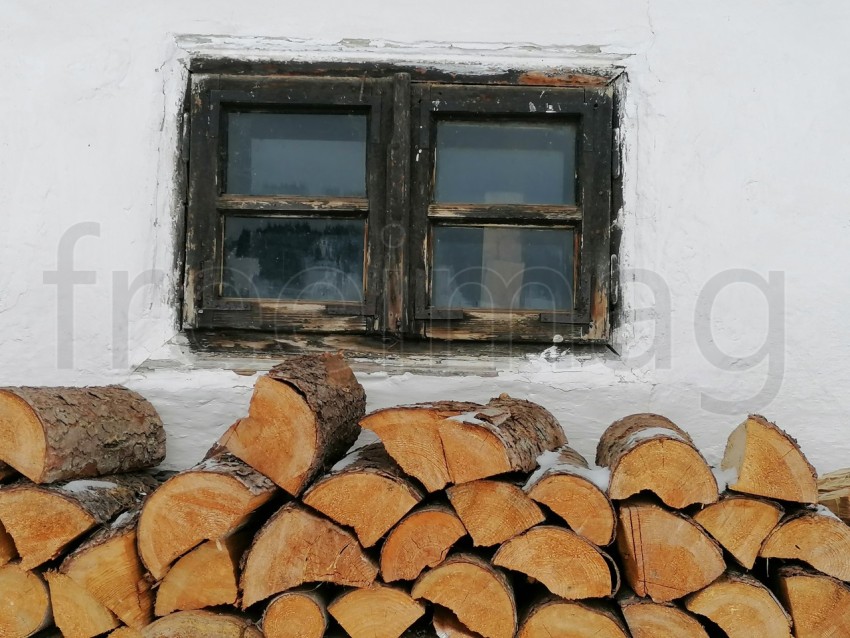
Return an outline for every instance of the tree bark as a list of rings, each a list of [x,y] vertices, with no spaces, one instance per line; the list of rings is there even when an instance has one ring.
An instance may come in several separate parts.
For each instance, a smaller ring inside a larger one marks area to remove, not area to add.
[[[17,637],[26,638],[51,625],[52,615],[48,588],[42,577],[34,572],[25,570],[14,564],[8,564],[0,568],[0,636]]]
[[[159,619],[142,630],[142,638],[263,638],[262,632],[248,619],[232,614],[225,614],[202,610],[181,611]]]
[[[629,638],[628,632],[620,619],[610,606],[597,601],[575,602],[562,600],[552,596],[545,596],[531,604],[520,626],[517,638],[551,638],[555,636],[570,636],[570,638]]]
[[[119,622],[115,615],[95,598],[83,587],[64,574],[53,571],[49,571],[44,573],[49,585],[50,595],[55,623],[61,631],[64,638],[92,638],[110,631],[118,627]]]
[[[776,579],[779,597],[792,617],[795,638],[821,638],[825,636],[843,637],[850,636],[850,585],[839,580],[814,571],[792,566],[787,566],[779,569]]]
[[[544,521],[545,517],[537,504],[526,495],[520,487],[506,481],[483,479],[453,486],[446,490],[447,496],[471,537],[475,546],[491,546],[500,544]]]
[[[636,596],[632,591],[625,589],[617,596],[617,601],[633,638],[710,638],[700,621],[675,603],[656,603],[649,599]]]
[[[328,606],[328,610],[351,638],[398,638],[425,613],[425,606],[411,597],[403,588],[376,584],[369,587],[349,590],[338,597]]]
[[[328,616],[325,598],[320,591],[314,588],[293,590],[280,594],[269,603],[263,615],[261,625],[265,638],[322,638],[325,634],[328,624]]]

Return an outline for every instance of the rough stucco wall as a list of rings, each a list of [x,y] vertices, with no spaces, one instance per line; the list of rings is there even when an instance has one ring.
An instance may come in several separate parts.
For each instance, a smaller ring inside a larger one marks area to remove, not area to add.
[[[850,464],[848,336],[850,241],[846,203],[850,198],[849,128],[845,114],[850,88],[841,78],[841,64],[850,54],[850,5],[837,2],[720,1],[698,6],[673,0],[581,2],[566,0],[537,2],[531,11],[504,0],[415,3],[343,2],[308,3],[199,1],[130,3],[91,0],[85,3],[12,0],[0,4],[0,87],[0,180],[5,194],[0,231],[0,384],[36,384],[125,382],[154,401],[168,425],[171,465],[188,465],[199,457],[217,434],[245,410],[253,379],[222,370],[135,369],[151,356],[167,356],[162,346],[175,335],[173,291],[174,229],[173,166],[188,50],[186,35],[235,36],[231,51],[252,43],[252,37],[297,39],[279,43],[293,55],[379,56],[400,46],[407,58],[537,66],[618,60],[629,76],[623,123],[625,202],[621,214],[624,311],[615,342],[620,356],[552,357],[497,362],[499,377],[361,374],[372,407],[435,398],[485,399],[504,390],[542,402],[562,420],[573,443],[587,455],[604,426],[626,413],[649,410],[664,413],[689,430],[711,459],[719,458],[726,436],[748,410],[759,410],[795,435],[821,472]],[[74,288],[73,313],[67,313],[48,272],[58,270],[61,238],[74,224],[85,223],[74,253],[74,268],[92,273]],[[732,268],[754,281],[772,276],[768,296],[750,284],[730,284],[711,296],[713,278]],[[118,290],[148,273],[155,284],[142,287],[127,306]]]

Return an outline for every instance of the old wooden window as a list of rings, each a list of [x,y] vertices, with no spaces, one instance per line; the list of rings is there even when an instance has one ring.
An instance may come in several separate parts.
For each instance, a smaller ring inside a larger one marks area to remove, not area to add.
[[[438,81],[404,72],[374,72],[361,77],[193,75],[192,84],[184,322],[187,328],[375,334],[414,338],[532,341],[605,341],[608,337],[613,116],[611,88],[604,85],[580,88]]]

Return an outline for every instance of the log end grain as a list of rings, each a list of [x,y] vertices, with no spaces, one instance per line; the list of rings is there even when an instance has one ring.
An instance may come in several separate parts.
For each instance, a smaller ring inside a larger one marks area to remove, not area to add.
[[[369,587],[349,590],[338,597],[328,606],[328,610],[351,638],[398,638],[425,613],[425,606],[411,597],[407,592],[400,588],[374,584]]]
[[[472,538],[474,546],[491,546],[500,544],[542,522],[546,519],[538,505],[517,486],[505,481],[483,479],[452,486],[446,490],[449,500]]]
[[[118,627],[120,623],[114,614],[105,607],[84,588],[67,576],[58,572],[50,571],[44,575],[48,582],[55,623],[65,638],[91,638],[108,632]]]
[[[804,510],[783,519],[764,542],[759,555],[765,558],[778,558],[802,561],[823,573],[845,581],[850,581],[850,527],[824,508],[815,510]]]
[[[36,573],[24,570],[14,564],[8,564],[0,568],[0,636],[30,636],[51,623],[52,615],[48,587],[45,581]]]
[[[598,603],[583,603],[566,601],[550,598],[533,604],[521,625],[517,638],[550,638],[554,636],[568,636],[576,638],[629,638],[629,634],[621,621],[611,609]]]
[[[850,636],[850,586],[846,583],[817,572],[796,567],[782,567],[777,574],[777,591],[782,602],[792,616],[795,638],[819,638],[823,636]]]
[[[325,634],[328,623],[328,616],[324,598],[314,589],[308,590],[304,589],[286,592],[274,598],[268,605],[264,613],[261,625],[265,638],[322,638]]]
[[[263,634],[250,620],[231,614],[223,614],[202,610],[177,612],[153,622],[141,631],[144,638],[263,638]]]

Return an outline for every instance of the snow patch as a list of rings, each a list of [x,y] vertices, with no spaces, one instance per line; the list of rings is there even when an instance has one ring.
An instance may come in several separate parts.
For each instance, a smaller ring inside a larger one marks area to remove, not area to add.
[[[602,491],[607,493],[610,481],[610,472],[609,468],[594,466],[586,468],[570,463],[561,462],[559,451],[545,451],[536,459],[539,467],[530,477],[524,486],[527,490],[548,472],[567,472],[588,480]]]
[[[721,493],[727,490],[729,485],[735,484],[738,480],[738,472],[737,467],[732,467],[724,469],[717,467],[711,468],[718,486],[718,492]]]
[[[644,440],[663,436],[667,438],[672,438],[680,441],[687,442],[686,439],[674,431],[663,427],[650,427],[631,434],[627,440],[626,446],[630,447]]]
[[[125,512],[120,515],[112,522],[111,527],[112,529],[116,529],[128,523],[133,516],[133,512]]]
[[[843,523],[839,517],[827,507],[823,505],[818,505],[814,507],[814,511],[820,515],[828,517],[839,521]]]
[[[76,480],[68,483],[61,487],[62,490],[72,493],[79,493],[95,489],[109,489],[118,487],[116,483],[108,481],[96,480]]]
[[[480,411],[474,411],[450,417],[446,420],[456,421],[468,424],[482,425],[489,426],[490,424],[484,421],[477,418],[476,415],[480,413]]]

